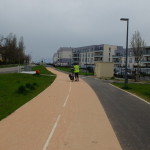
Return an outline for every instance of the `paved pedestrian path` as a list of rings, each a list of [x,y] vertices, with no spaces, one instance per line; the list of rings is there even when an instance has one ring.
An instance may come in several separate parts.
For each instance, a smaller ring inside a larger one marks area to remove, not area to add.
[[[15,112],[0,122],[0,150],[122,150],[119,143],[108,119],[101,104],[100,103],[98,98],[94,92],[87,83],[82,80],[81,78],[79,82],[71,82],[68,77],[68,75],[50,68],[47,69],[57,74],[57,77],[53,84],[29,102],[20,108]]]

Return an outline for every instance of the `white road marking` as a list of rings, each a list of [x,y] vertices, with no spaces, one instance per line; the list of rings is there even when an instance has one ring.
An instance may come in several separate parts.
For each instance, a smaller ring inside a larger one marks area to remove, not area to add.
[[[55,131],[61,116],[61,114],[58,115],[60,116],[58,116],[56,121],[52,129],[46,142],[43,148],[43,150],[46,150],[50,142]],[[71,90],[71,81],[70,84],[69,92],[63,105],[63,107],[65,107],[67,103]]]
[[[43,150],[46,150],[50,142],[55,131],[61,116],[59,113],[59,116],[58,116],[56,121],[52,129],[46,142],[43,148]]]
[[[150,105],[150,103],[143,99],[137,96],[136,95],[122,89],[116,86],[109,83],[110,85],[114,87],[127,93],[135,97],[136,97],[142,101]]]
[[[71,90],[71,81],[70,84],[69,92],[63,105],[63,107],[65,107],[69,98],[69,97]]]

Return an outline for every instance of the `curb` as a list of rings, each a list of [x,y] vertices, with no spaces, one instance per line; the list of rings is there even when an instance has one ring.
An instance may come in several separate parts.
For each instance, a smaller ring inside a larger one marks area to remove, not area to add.
[[[134,94],[124,90],[116,86],[111,84],[111,83],[108,84],[116,88],[129,94],[137,98],[146,103],[150,105],[150,103],[143,99]]]

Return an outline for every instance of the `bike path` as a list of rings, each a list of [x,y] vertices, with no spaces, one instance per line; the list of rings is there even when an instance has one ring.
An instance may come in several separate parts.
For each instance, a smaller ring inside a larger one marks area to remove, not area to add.
[[[37,96],[16,111],[12,114],[0,122],[0,149],[5,150],[85,150],[121,150],[121,147],[113,129],[98,98],[95,93],[89,85],[84,81],[81,78],[79,82],[71,82],[66,74],[55,70],[51,68],[47,69],[57,74],[57,77],[53,84]]]

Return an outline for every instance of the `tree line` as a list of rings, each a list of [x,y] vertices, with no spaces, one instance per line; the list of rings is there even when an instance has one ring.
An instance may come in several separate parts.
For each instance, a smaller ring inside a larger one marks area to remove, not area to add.
[[[23,39],[23,37],[20,37],[19,41],[17,41],[17,38],[15,34],[10,33],[9,35],[5,37],[1,35],[0,38],[0,56],[1,54],[0,64],[22,64],[29,63],[31,59],[31,56],[30,55],[26,55],[25,52],[25,47]]]

